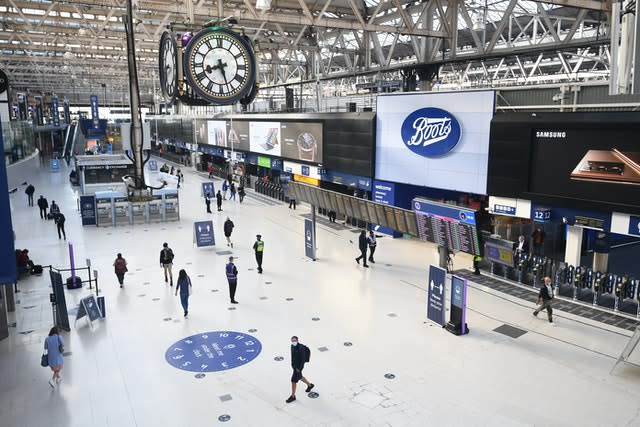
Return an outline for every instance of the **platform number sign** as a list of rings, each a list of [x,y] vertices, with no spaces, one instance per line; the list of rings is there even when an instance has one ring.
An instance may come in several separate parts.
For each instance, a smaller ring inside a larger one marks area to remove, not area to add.
[[[545,209],[542,208],[538,209],[534,209],[533,214],[533,220],[537,222],[547,222],[551,220],[551,210],[549,209]]]

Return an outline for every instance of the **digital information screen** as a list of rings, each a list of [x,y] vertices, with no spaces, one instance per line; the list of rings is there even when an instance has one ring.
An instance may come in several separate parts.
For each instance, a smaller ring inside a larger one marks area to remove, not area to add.
[[[513,249],[515,242],[494,238],[488,238],[485,244],[485,250],[484,254],[485,258],[492,262],[512,267],[514,267],[514,256]]]
[[[475,219],[475,211],[456,207],[422,199],[413,199],[413,208],[416,216],[419,239],[435,243],[454,251],[459,251],[475,255],[480,255],[479,239]]]

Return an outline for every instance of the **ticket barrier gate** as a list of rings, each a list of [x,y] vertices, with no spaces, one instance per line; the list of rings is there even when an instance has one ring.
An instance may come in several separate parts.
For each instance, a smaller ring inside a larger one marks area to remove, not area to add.
[[[96,196],[96,216],[97,226],[110,226],[115,225],[115,220],[114,222],[115,214],[114,209],[111,197],[100,197]]]
[[[148,222],[161,222],[163,219],[162,211],[163,207],[162,195],[158,195],[154,194],[153,196],[153,200],[147,204],[148,210]]]
[[[167,193],[163,194],[163,204],[164,208],[163,213],[163,221],[168,221],[179,220],[179,209],[178,196],[177,192],[173,193]]]
[[[526,272],[528,268],[529,255],[526,253],[521,253],[517,255],[516,263],[517,277],[518,283],[524,283],[524,279]]]
[[[149,222],[149,203],[131,203],[128,210],[129,218],[129,224],[143,224]]]
[[[115,225],[122,225],[131,224],[130,219],[130,203],[126,197],[117,197],[113,199],[115,216],[114,217],[115,221]]]

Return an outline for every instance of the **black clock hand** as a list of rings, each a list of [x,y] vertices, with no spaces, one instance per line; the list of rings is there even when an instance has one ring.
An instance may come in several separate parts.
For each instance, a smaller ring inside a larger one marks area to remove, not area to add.
[[[218,59],[218,64],[217,66],[220,70],[224,80],[225,85],[227,89],[228,92],[229,90],[229,88],[224,69],[227,65],[226,63],[223,63],[221,59]]]

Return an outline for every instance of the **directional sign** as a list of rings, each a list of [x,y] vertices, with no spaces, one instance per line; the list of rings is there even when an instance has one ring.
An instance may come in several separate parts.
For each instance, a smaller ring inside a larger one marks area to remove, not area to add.
[[[194,239],[197,246],[198,247],[215,246],[215,237],[214,232],[213,225],[212,221],[198,221],[194,223]]]
[[[445,288],[446,270],[436,266],[430,265],[428,281],[427,312],[427,318],[432,321],[442,326],[445,326],[445,296],[444,292]]]
[[[314,231],[313,222],[311,219],[305,219],[305,253],[306,257],[310,258],[314,261],[316,259],[315,250],[315,235]]]
[[[192,372],[212,372],[228,370],[244,365],[252,361],[260,354],[262,347],[259,340],[248,334],[231,331],[212,331],[190,336],[175,343],[166,351],[165,358],[168,363],[176,368]]]

